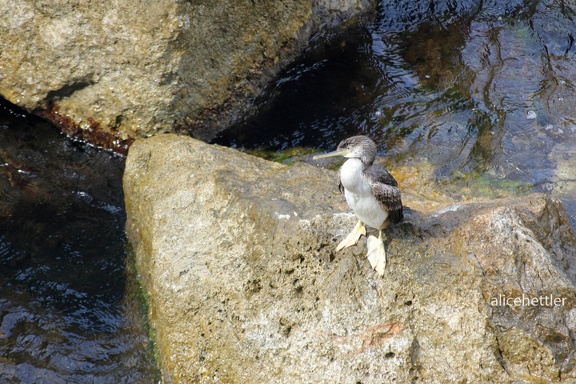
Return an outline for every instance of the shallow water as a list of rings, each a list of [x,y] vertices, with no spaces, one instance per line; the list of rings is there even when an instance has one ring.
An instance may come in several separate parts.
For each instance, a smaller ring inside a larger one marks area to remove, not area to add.
[[[125,218],[121,180],[124,166],[124,158],[74,142],[60,135],[54,127],[36,118],[27,115],[3,101],[0,105],[0,383],[97,383],[154,382],[158,376],[149,339],[144,308],[135,274],[129,263],[124,232]]]
[[[381,4],[378,17],[357,27],[319,38],[303,58],[285,70],[240,122],[218,136],[213,142],[243,149],[264,149],[275,152],[295,147],[309,147],[333,150],[344,137],[365,133],[375,140],[384,154],[401,163],[427,161],[435,168],[435,179],[450,184],[466,179],[469,188],[475,188],[475,181],[499,183],[506,181],[514,183],[522,190],[547,192],[563,200],[573,224],[576,225],[576,129],[576,47],[573,40],[576,27],[576,4],[555,1],[515,1],[500,5],[496,2],[431,2],[418,1],[401,4]]]

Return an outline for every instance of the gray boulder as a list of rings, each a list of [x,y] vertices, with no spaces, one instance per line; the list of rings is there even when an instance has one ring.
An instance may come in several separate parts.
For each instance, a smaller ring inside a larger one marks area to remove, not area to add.
[[[0,7],[0,95],[20,107],[48,118],[70,136],[90,141],[94,144],[125,151],[133,138],[177,130],[185,131],[199,138],[208,139],[221,129],[246,106],[249,101],[276,72],[306,46],[312,33],[325,25],[333,25],[374,7],[374,0],[275,1],[225,0],[213,2],[174,0],[97,2],[85,0],[2,0]]]
[[[575,290],[576,241],[561,203],[543,195],[452,205],[433,211],[407,209],[404,222],[386,231],[387,269],[380,279],[365,259],[366,241],[335,254],[334,247],[356,222],[336,188],[337,173],[301,163],[290,166],[273,163],[232,150],[173,135],[164,135],[135,142],[129,151],[124,178],[128,237],[134,249],[140,278],[149,299],[149,313],[165,382],[311,383],[454,382],[545,382],[575,379],[574,336],[576,329]],[[403,197],[406,206],[421,207],[427,205],[405,190]]]

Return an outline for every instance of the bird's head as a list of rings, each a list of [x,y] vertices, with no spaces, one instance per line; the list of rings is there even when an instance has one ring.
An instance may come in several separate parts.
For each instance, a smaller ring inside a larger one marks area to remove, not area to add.
[[[314,156],[313,159],[317,159],[336,156],[342,156],[346,158],[358,158],[364,163],[368,165],[372,164],[375,159],[377,151],[377,145],[369,138],[367,136],[359,135],[360,136],[355,136],[342,140],[338,146],[336,151],[330,152],[325,154]]]

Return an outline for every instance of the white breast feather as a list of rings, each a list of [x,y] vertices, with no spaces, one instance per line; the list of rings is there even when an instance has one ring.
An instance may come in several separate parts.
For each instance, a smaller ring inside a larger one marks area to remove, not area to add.
[[[353,210],[359,219],[369,226],[379,229],[381,228],[388,216],[388,212],[383,209],[373,195],[370,183],[362,176],[363,164],[359,159],[348,159],[343,165],[340,171],[342,184],[345,189],[345,196],[348,204]]]

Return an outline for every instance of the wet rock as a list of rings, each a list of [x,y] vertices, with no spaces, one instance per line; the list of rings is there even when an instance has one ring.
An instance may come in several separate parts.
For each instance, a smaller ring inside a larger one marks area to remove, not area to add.
[[[0,94],[14,104],[47,117],[71,136],[86,139],[95,144],[126,151],[132,138],[181,129],[205,140],[232,119],[273,75],[305,46],[312,33],[325,25],[333,25],[373,7],[373,0],[311,1],[271,1],[229,0],[213,3],[172,0],[150,1],[117,1],[114,5],[74,0],[65,0],[56,2],[24,0],[0,2],[0,36]]]
[[[576,241],[561,203],[543,195],[450,205],[430,211],[406,209],[406,221],[386,231],[387,268],[382,279],[368,266],[365,239],[356,246],[335,254],[336,243],[356,224],[335,185],[336,173],[304,164],[280,165],[217,146],[210,146],[193,139],[166,135],[136,142],[129,151],[124,179],[128,235],[136,254],[137,266],[150,303],[150,318],[154,331],[165,382],[271,382],[363,383],[420,381],[429,383],[452,381],[485,382],[554,381],[575,377],[573,333],[576,329],[575,290]],[[408,207],[417,195],[418,207],[423,205],[420,191],[404,191],[404,201]]]

